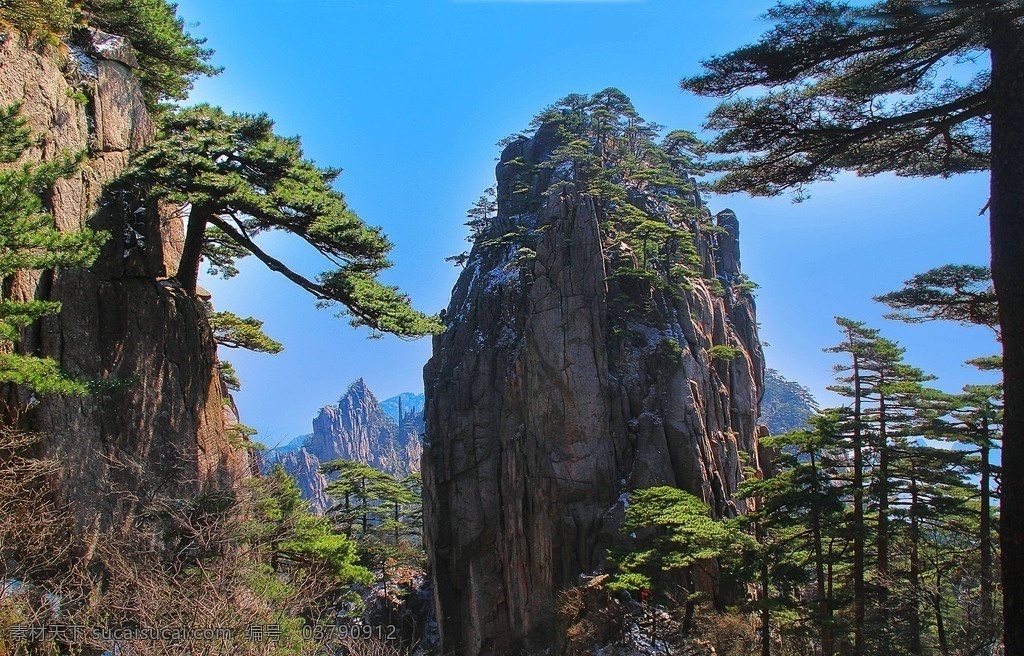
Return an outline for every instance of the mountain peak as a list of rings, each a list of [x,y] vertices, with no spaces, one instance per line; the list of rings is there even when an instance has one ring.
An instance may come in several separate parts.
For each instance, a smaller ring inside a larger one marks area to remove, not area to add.
[[[346,398],[353,398],[360,399],[371,398],[376,402],[376,398],[369,389],[364,378],[360,377],[349,385],[344,394],[339,401],[340,406]]]

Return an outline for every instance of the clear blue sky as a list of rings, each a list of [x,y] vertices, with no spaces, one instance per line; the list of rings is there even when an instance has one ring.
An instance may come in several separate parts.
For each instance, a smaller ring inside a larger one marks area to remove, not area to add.
[[[612,85],[626,92],[644,117],[672,128],[698,129],[713,102],[681,93],[677,80],[699,71],[699,60],[750,42],[768,27],[757,18],[773,3],[762,0],[723,0],[699,3],[676,0],[245,0],[180,0],[179,10],[194,34],[208,38],[225,73],[198,83],[190,102],[211,102],[231,111],[269,112],[281,134],[302,136],[306,153],[320,164],[344,168],[338,184],[352,208],[369,223],[382,226],[395,244],[394,266],[384,278],[408,291],[417,307],[432,314],[446,305],[458,271],[443,259],[465,249],[465,210],[492,181],[498,140],[523,128],[544,106],[571,92],[591,93]],[[812,188],[812,199],[797,205],[784,198],[711,197],[711,209],[733,208],[741,220],[743,268],[760,286],[758,309],[769,365],[811,388],[825,403],[835,402],[825,390],[837,358],[820,351],[838,340],[832,316],[844,315],[873,324],[908,348],[908,360],[941,377],[937,385],[953,392],[973,377],[962,360],[995,352],[995,342],[984,330],[935,325],[907,326],[881,319],[884,312],[870,297],[896,288],[910,275],[947,262],[987,264],[987,221],[977,215],[987,198],[987,175],[940,180],[860,179],[849,176]],[[218,308],[264,318],[267,332],[286,345],[277,357],[226,351],[244,383],[236,397],[245,423],[260,429],[259,439],[273,445],[307,431],[318,407],[334,402],[359,375],[381,398],[422,388],[422,367],[430,353],[430,341],[370,340],[327,311],[317,311],[311,297],[254,261],[244,261],[241,275],[230,281],[204,280]],[[265,243],[282,259],[313,275],[321,265],[296,243],[270,237]]]

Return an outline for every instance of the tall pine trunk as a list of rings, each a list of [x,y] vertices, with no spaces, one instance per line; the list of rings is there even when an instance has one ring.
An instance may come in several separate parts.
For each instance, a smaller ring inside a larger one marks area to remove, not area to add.
[[[991,26],[990,48],[992,65],[990,95],[991,111],[991,190],[989,211],[991,239],[991,268],[998,302],[1003,351],[1005,405],[1002,465],[1004,472],[1001,503],[1002,578],[1004,601],[1004,639],[1006,656],[1024,656],[1024,558],[1019,557],[1024,551],[1024,398],[1024,247],[1024,97],[1024,32],[1004,17],[996,17]]]
[[[820,626],[820,635],[822,656],[833,656],[835,649],[834,645],[832,608],[829,589],[826,579],[822,529],[819,503],[821,492],[818,486],[819,477],[817,465],[813,453],[810,457],[810,462],[812,467],[813,495],[811,518],[815,568],[817,604]]]
[[[880,393],[879,406],[879,430],[878,441],[879,455],[877,479],[877,496],[878,506],[876,543],[877,555],[877,561],[876,568],[879,580],[881,598],[883,602],[888,590],[888,562],[889,542],[888,538],[889,518],[889,466],[890,452],[888,443],[886,414],[887,410],[887,400],[884,393]],[[884,378],[880,378],[879,386],[886,384]]]
[[[857,350],[858,348],[851,333],[850,343],[853,362],[853,388],[854,392],[853,441],[854,458],[853,477],[853,509],[854,513],[853,526],[854,552],[853,572],[854,602],[854,656],[864,656],[865,590],[865,582],[864,578],[865,562],[864,502],[863,493],[863,433],[860,359]]]
[[[192,295],[196,292],[206,229],[208,222],[208,210],[201,206],[196,205],[191,208],[182,252],[175,278],[186,292]]]
[[[912,656],[920,656],[923,652],[921,631],[920,604],[921,585],[920,578],[920,551],[919,494],[915,466],[912,460],[910,464],[911,470],[910,487],[911,501],[909,510],[910,520],[909,534],[910,542],[910,554],[908,580],[911,598],[907,603],[909,604],[908,623],[909,651]]]
[[[983,442],[981,446],[980,467],[981,509],[979,531],[980,535],[981,593],[981,611],[983,621],[987,624],[991,622],[993,614],[992,568],[991,513],[990,453],[988,420],[985,416],[983,430]]]

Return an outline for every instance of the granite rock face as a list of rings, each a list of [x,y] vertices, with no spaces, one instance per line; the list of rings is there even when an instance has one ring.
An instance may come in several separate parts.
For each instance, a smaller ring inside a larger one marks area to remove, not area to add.
[[[265,459],[264,468],[279,464],[296,479],[304,498],[309,501],[312,512],[323,513],[331,506],[331,500],[326,494],[327,478],[319,472],[320,465],[334,459],[352,460],[368,464],[400,479],[420,469],[422,422],[422,413],[414,407],[407,412],[402,408],[400,421],[396,422],[383,409],[375,396],[361,377],[351,384],[336,405],[327,406],[321,409],[312,424],[313,432],[296,444],[270,451]]]
[[[238,423],[234,407],[218,376],[216,349],[203,306],[165,278],[177,268],[178,243],[184,232],[180,215],[163,208],[140,208],[130,219],[105,210],[104,186],[124,169],[132,150],[150,142],[155,133],[132,69],[137,65],[129,44],[122,38],[93,30],[80,34],[76,43],[40,50],[17,33],[0,37],[0,105],[17,104],[40,143],[25,155],[26,161],[49,160],[66,153],[87,152],[87,158],[72,177],[57,182],[48,200],[58,228],[71,230],[87,224],[112,234],[93,268],[17,275],[6,292],[15,299],[45,298],[62,302],[63,310],[25,333],[20,348],[56,358],[65,371],[90,379],[125,382],[123,388],[81,398],[43,398],[27,416],[30,427],[45,435],[44,450],[63,464],[59,484],[85,530],[128,528],[142,507],[160,497],[190,496],[233,485],[252,471],[247,453],[230,428]],[[79,102],[83,93],[91,102]]]
[[[542,125],[532,138],[516,140],[505,149],[497,169],[497,217],[475,243],[446,312],[448,330],[434,339],[433,356],[424,370],[426,431],[423,464],[426,539],[445,649],[465,656],[563,652],[556,610],[557,593],[603,566],[607,549],[619,542],[626,492],[659,484],[680,487],[704,499],[719,517],[744,512],[744,502],[732,498],[745,467],[758,467],[756,431],[764,368],[752,297],[731,290],[739,272],[738,222],[730,210],[717,215],[718,229],[696,237],[703,275],[677,295],[635,281],[608,279],[613,268],[636,267],[637,257],[628,244],[606,239],[593,198],[563,185],[560,192],[545,193],[560,170],[523,166],[546,161],[554,148],[554,131]],[[531,255],[513,246],[494,246],[494,236],[519,229],[538,235]],[[716,345],[733,347],[734,359],[712,359],[709,350]],[[634,309],[626,316],[619,311],[624,297]],[[695,193],[691,205],[706,212]],[[715,594],[716,582],[709,578],[705,586]]]

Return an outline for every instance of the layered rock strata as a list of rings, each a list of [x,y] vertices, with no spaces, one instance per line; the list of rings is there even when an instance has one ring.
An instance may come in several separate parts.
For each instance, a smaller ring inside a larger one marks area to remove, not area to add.
[[[426,438],[423,461],[426,542],[435,586],[440,626],[446,649],[464,656],[561,652],[556,595],[602,566],[608,548],[619,541],[628,491],[662,484],[680,487],[702,498],[719,517],[743,512],[744,504],[732,497],[746,467],[758,467],[756,443],[757,410],[763,382],[763,356],[757,336],[754,303],[747,290],[733,286],[740,281],[738,222],[730,210],[716,215],[717,229],[700,232],[694,239],[702,275],[680,290],[669,290],[611,274],[622,267],[639,267],[631,246],[608,237],[593,197],[558,184],[559,167],[542,167],[557,146],[555,130],[543,125],[532,138],[515,140],[503,152],[497,170],[497,216],[476,241],[446,309],[447,332],[434,338],[433,356],[424,370]],[[534,234],[530,250],[500,243],[500,234]],[[710,219],[695,192],[690,204]]]

